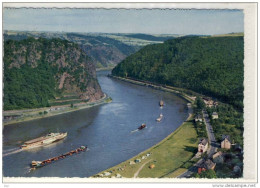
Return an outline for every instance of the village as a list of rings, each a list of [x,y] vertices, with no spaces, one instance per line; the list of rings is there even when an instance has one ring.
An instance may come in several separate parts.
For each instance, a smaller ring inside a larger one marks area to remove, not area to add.
[[[198,178],[200,174],[207,171],[218,169],[220,169],[216,167],[220,166],[221,167],[226,164],[232,166],[232,173],[237,174],[242,174],[242,163],[237,162],[243,159],[243,149],[239,144],[235,143],[229,135],[222,134],[220,142],[217,142],[215,138],[214,131],[210,123],[212,121],[219,119],[219,115],[214,109],[210,116],[208,114],[204,108],[210,108],[215,109],[219,103],[215,101],[208,97],[202,97],[203,102],[206,106],[202,109],[202,113],[198,113],[194,118],[194,122],[202,126],[205,124],[207,133],[207,137],[201,138],[198,145],[198,151],[195,157],[198,158],[202,158],[194,165],[197,169],[195,173],[199,174],[194,176]],[[179,177],[190,177],[191,173],[186,173]]]

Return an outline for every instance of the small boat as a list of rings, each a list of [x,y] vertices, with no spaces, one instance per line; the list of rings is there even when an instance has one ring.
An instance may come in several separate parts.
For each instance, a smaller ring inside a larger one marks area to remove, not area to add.
[[[161,107],[165,106],[164,105],[164,104],[163,100],[160,100],[159,105]]]
[[[138,129],[139,130],[141,130],[146,127],[146,124],[143,123]]]
[[[41,161],[37,161],[33,160],[31,163],[32,170],[33,169],[34,169],[45,166],[46,165],[59,160],[62,159],[66,158],[68,156],[72,156],[70,155],[76,154],[80,152],[85,151],[87,150],[87,146],[82,146],[65,154],[63,154],[59,156],[55,157],[45,160]]]
[[[156,120],[158,122],[160,122],[161,121],[163,117],[162,112],[160,115]]]

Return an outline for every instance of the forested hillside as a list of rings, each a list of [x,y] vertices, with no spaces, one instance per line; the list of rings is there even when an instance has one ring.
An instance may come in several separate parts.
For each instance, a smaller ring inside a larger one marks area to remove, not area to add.
[[[187,88],[206,95],[218,98],[218,99],[233,105],[239,109],[243,109],[243,94],[244,66],[243,62],[244,56],[244,42],[243,37],[209,37],[205,38],[199,37],[182,37],[170,40],[169,40],[161,44],[156,44],[147,46],[126,58],[113,69],[112,74],[117,76],[126,77],[149,81],[161,84],[165,84],[177,87]]]
[[[49,100],[57,97],[61,97],[65,94],[72,94],[76,95],[81,99],[87,101],[94,101],[101,98],[103,94],[96,78],[95,66],[87,55],[80,49],[78,45],[65,40],[57,39],[50,40],[41,38],[37,39],[31,38],[19,41],[9,40],[4,42],[4,106],[4,110],[42,107],[49,106]]]
[[[157,36],[159,37],[155,36],[146,34],[128,34],[130,35],[125,35],[125,36],[133,38],[136,38],[144,40],[155,41],[164,41],[169,39],[173,39],[175,37],[169,36]]]

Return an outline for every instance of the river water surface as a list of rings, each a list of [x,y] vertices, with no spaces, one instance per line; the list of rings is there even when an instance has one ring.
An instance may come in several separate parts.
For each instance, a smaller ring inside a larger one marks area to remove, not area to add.
[[[188,111],[185,100],[169,93],[142,86],[140,86],[106,77],[109,71],[101,71],[97,73],[98,79],[103,91],[114,99],[111,103],[47,118],[9,125],[5,126],[3,132],[3,153],[6,154],[19,146],[23,142],[46,134],[50,132],[67,132],[68,136],[63,140],[48,146],[3,156],[3,177],[88,177],[122,162],[130,158],[147,149],[160,141],[180,126],[184,120],[188,117]],[[32,160],[44,160],[67,152],[81,146],[82,145],[88,145],[89,151],[74,155],[61,160],[33,171],[29,171],[30,167],[29,165]],[[139,127],[142,123],[146,123],[147,127],[141,131],[131,132]],[[165,118],[159,123],[155,122],[158,117],[162,112]],[[165,100],[165,106],[161,109],[159,106],[159,99]]]

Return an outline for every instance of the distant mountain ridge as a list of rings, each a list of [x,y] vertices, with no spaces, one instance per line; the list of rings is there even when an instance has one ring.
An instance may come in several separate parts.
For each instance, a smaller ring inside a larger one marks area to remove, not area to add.
[[[44,32],[10,31],[4,31],[4,40],[12,39],[13,40],[21,40],[29,38],[27,37],[41,38],[39,37],[50,39],[54,38],[58,38],[76,43],[80,46],[83,50],[92,60],[97,68],[106,68],[113,67],[116,65],[128,56],[137,51],[147,44],[160,43],[168,39],[173,37],[169,36],[155,36],[143,34],[124,34],[90,33],[76,33],[54,32]]]
[[[144,39],[142,40],[157,41],[163,41],[175,38],[176,37],[170,36],[156,36],[145,34],[127,34],[129,35],[125,35],[125,36],[133,38]]]
[[[42,38],[37,39],[31,38],[17,41],[12,40],[8,40],[4,42],[4,95],[4,110],[8,110],[28,108],[34,108],[50,106],[49,100],[66,95],[72,95],[83,101],[95,101],[103,97],[104,95],[97,80],[95,66],[91,60],[78,45],[66,40],[56,39],[52,39],[50,40]]]

